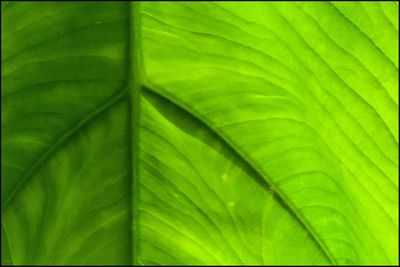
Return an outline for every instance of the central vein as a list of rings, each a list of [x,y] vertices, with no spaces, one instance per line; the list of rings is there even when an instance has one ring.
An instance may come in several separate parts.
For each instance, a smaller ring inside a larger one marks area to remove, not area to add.
[[[131,217],[132,223],[131,233],[132,255],[132,264],[137,265],[138,263],[138,251],[137,242],[139,234],[138,219],[138,213],[139,165],[139,130],[140,94],[142,83],[143,69],[141,53],[141,36],[140,13],[140,2],[129,2],[129,27],[128,54],[128,69],[127,76],[128,82],[127,84],[130,97],[130,125],[131,147],[131,167],[132,183],[131,187],[132,205]]]

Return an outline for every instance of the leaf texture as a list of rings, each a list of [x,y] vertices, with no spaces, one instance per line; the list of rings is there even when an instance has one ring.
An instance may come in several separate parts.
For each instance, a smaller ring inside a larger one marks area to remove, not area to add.
[[[126,2],[2,2],[2,264],[142,265],[297,265],[398,264],[398,4],[393,2],[238,2],[144,2],[139,4]]]
[[[398,41],[398,34],[385,34],[380,31],[365,32],[365,28],[356,26],[363,20],[352,21],[358,15],[345,3],[337,7],[331,3],[248,3],[236,4],[222,2],[218,3],[143,3],[143,21],[144,41],[143,48],[149,87],[185,107],[208,124],[230,143],[278,192],[317,240],[333,262],[339,264],[394,264],[398,262],[398,99],[398,72],[394,50]],[[375,27],[394,32],[394,26],[388,22],[379,3],[358,3],[377,20],[369,21]],[[348,9],[349,15],[342,14],[343,5]],[[394,2],[390,8],[398,8]]]

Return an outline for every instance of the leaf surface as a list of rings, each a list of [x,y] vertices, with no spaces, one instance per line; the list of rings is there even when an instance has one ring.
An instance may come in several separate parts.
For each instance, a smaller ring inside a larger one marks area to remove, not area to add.
[[[124,90],[127,69],[128,3],[122,3],[27,3],[19,3],[7,2],[2,4],[2,134],[2,153],[4,157],[2,161],[2,177],[7,176],[6,182],[2,182],[2,207],[4,207],[21,186],[50,155],[48,154],[58,149],[62,140],[66,140],[75,132],[80,130],[80,125],[89,120]]]
[[[255,264],[259,265],[270,264],[328,264],[329,260],[312,237],[262,180],[248,165],[217,136],[191,116],[156,95],[145,93],[146,98],[142,102],[141,138],[140,215],[140,258],[143,264],[197,264],[232,265]],[[290,250],[291,257],[286,257]]]
[[[109,265],[148,264],[262,264],[267,265],[314,264],[398,264],[398,5],[394,3],[334,3],[301,2],[297,3],[161,2],[144,2],[139,5],[125,2],[57,3],[2,2],[2,264],[104,264]]]
[[[362,25],[367,18],[355,19],[358,13],[345,4],[315,3],[159,3],[143,3],[143,47],[148,86],[187,109],[208,124],[236,150],[276,190],[334,263],[343,264],[377,264],[398,262],[398,126],[398,75],[396,47],[398,36],[389,14],[384,13],[379,3],[360,3],[373,18],[369,22],[377,29],[369,31]],[[393,3],[389,8],[399,8]]]

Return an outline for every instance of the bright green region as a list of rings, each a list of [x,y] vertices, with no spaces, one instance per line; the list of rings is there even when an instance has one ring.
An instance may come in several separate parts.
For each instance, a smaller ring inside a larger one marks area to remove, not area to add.
[[[397,50],[398,34],[390,23],[383,24],[379,22],[387,19],[384,12],[373,12],[374,20],[370,21],[376,28],[371,32],[364,32],[360,24],[369,17],[360,17],[354,22],[340,11],[343,6],[355,13],[351,3],[265,3],[259,2],[235,4],[227,2],[215,3],[152,3],[142,4],[143,47],[148,86],[187,109],[208,124],[222,137],[273,186],[313,235],[332,261],[339,264],[394,264],[398,262],[398,70],[394,62],[397,56],[389,51]],[[361,3],[370,10],[381,8],[379,3]]]

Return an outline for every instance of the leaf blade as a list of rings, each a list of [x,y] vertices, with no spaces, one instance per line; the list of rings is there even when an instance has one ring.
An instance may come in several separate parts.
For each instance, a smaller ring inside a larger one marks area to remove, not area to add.
[[[289,3],[254,3],[250,5],[229,3],[184,3],[175,5],[166,3],[147,3],[143,10],[145,67],[150,81],[156,85],[152,89],[182,105],[190,108],[235,145],[262,173],[309,222],[321,242],[338,263],[397,263],[397,243],[392,237],[397,236],[398,156],[397,138],[398,120],[397,104],[393,100],[393,92],[397,92],[398,73],[387,59],[376,57],[379,51],[357,31],[327,3],[305,3],[300,5]],[[371,62],[379,59],[380,73],[374,68],[369,72],[359,62]],[[347,35],[333,37],[335,29],[332,25],[342,25]],[[339,44],[353,53],[349,55],[340,50]],[[328,14],[331,20],[324,19],[320,14]],[[377,78],[382,84],[368,83]],[[181,73],[178,80],[173,72]],[[387,73],[393,83],[385,79]],[[384,90],[375,90],[383,84]],[[162,53],[164,60],[157,60]],[[335,38],[335,44],[328,39]]]

